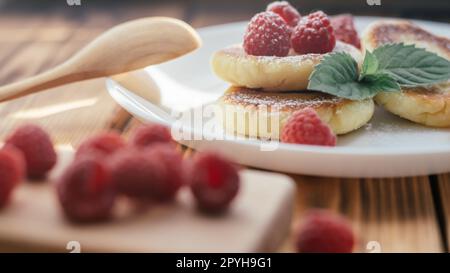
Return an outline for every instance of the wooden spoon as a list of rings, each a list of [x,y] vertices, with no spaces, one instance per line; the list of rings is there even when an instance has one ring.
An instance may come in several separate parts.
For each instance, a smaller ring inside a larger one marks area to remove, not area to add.
[[[131,21],[115,26],[98,37],[72,57],[60,65],[46,72],[19,82],[0,87],[0,102],[34,93],[50,88],[74,82],[93,78],[109,76],[142,68],[167,61],[188,53],[198,48],[201,44],[201,40],[193,28],[180,20],[162,17],[151,17]]]

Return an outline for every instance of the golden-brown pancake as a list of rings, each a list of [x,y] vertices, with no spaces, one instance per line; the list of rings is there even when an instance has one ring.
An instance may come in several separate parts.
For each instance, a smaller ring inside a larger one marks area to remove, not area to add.
[[[402,88],[402,92],[382,92],[375,97],[375,101],[389,111],[399,116],[412,121],[429,126],[438,127],[450,127],[450,83],[447,82],[426,87]],[[397,43],[414,44],[418,47],[424,48],[429,51],[433,52],[446,59],[450,60],[450,39],[437,36],[407,21],[401,20],[382,20],[369,25],[362,36],[362,42],[363,48],[372,51],[377,47],[389,43]]]
[[[395,43],[413,44],[419,47],[435,53],[444,58],[450,59],[450,41],[448,38],[435,35],[412,23],[406,20],[379,20],[369,25],[362,34],[362,41],[363,48],[372,51],[377,47],[384,44]]]
[[[241,87],[230,87],[222,97],[216,102],[223,108],[225,117],[223,117],[225,130],[229,133],[235,133],[248,136],[255,137],[275,139],[279,139],[279,133],[289,117],[296,111],[309,107],[313,108],[318,114],[323,121],[327,123],[336,134],[344,134],[350,132],[359,128],[368,122],[373,115],[374,109],[374,104],[372,99],[360,101],[354,101],[337,97],[319,92],[310,91],[292,92],[262,92],[257,90]]]
[[[315,65],[320,62],[325,54],[309,54],[299,55],[292,52],[286,57],[260,56],[247,55],[241,45],[234,45],[215,52],[212,58],[212,68],[216,75],[235,86],[239,86],[251,88],[257,88],[268,91],[285,91],[306,90],[309,77],[313,70]],[[361,53],[358,49],[351,45],[338,41],[333,52],[348,52],[359,63],[361,60]]]

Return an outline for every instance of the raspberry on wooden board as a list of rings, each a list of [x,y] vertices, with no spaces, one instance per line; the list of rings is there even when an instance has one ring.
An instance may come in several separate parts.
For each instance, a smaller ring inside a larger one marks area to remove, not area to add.
[[[19,127],[9,136],[7,137],[5,145],[11,145],[22,151],[26,162],[27,174],[29,178],[36,179],[45,177],[48,172],[53,168],[57,160],[57,155],[50,137],[47,132],[37,125],[27,124]]]
[[[163,179],[159,180],[155,180],[154,190],[152,194],[154,199],[158,201],[169,201],[173,199],[180,188],[185,184],[184,161],[180,152],[177,151],[174,146],[169,143],[156,143],[150,147],[145,150],[147,152],[149,157],[155,158],[163,163],[166,171]]]
[[[232,163],[218,154],[211,152],[203,152],[197,154],[193,160],[189,174],[191,190],[196,200],[198,207],[205,212],[214,213],[218,213],[226,211],[237,194],[240,186],[240,180],[237,167]]]
[[[155,189],[158,185],[163,184],[167,175],[167,170],[163,161],[158,158],[149,155],[149,152],[135,147],[128,147],[121,150],[112,157],[108,164],[112,174],[114,184],[119,194],[121,194],[139,201],[153,201],[154,197]]]
[[[112,215],[116,194],[109,170],[101,158],[94,156],[86,156],[72,162],[72,163],[57,180],[55,183],[60,204],[65,215],[70,220],[76,222],[94,222],[108,220]]]
[[[131,137],[130,141],[131,145],[138,147],[147,147],[156,143],[172,143],[173,141],[169,128],[165,126],[158,124],[147,124],[139,127],[135,130]]]
[[[21,183],[25,176],[25,160],[23,156],[22,152],[13,146],[7,146],[0,149],[0,208],[1,208],[7,205],[15,188]]]
[[[81,143],[76,152],[75,158],[78,158],[84,155],[97,154],[100,156],[107,156],[111,155],[126,146],[126,142],[121,135],[115,132],[105,132],[94,136],[87,139]]]

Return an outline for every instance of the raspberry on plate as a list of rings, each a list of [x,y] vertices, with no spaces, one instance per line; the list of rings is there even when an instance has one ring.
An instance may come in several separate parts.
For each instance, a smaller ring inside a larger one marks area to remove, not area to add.
[[[143,125],[136,129],[132,136],[130,141],[133,146],[138,147],[147,147],[155,143],[169,143],[173,141],[169,128],[165,126],[158,124],[146,124],[148,125]]]
[[[0,149],[0,208],[4,207],[10,199],[13,191],[20,182],[24,179],[25,173],[25,161],[22,152],[12,146],[8,146]]]
[[[70,220],[76,222],[91,222],[107,220],[111,217],[116,195],[112,182],[110,173],[108,169],[99,157],[87,156],[74,161],[56,181],[56,188],[59,201],[66,217]]]
[[[313,53],[322,54],[330,52],[335,48],[336,40],[333,28],[327,15],[323,11],[318,11],[308,15],[308,16],[302,18],[297,26],[293,31],[291,38],[291,43],[294,50],[299,54],[304,54]]]
[[[181,153],[176,150],[174,146],[166,143],[158,143],[146,149],[149,157],[152,157],[162,162],[166,171],[164,179],[158,180],[154,180],[154,187],[152,195],[156,200],[161,201],[168,201],[173,199],[178,191],[185,183],[184,162]]]
[[[332,16],[330,21],[333,27],[336,39],[355,46],[360,49],[361,47],[360,40],[354,24],[353,16],[349,14],[341,14],[343,15]]]
[[[273,12],[267,11],[256,14],[253,18],[252,18],[247,27],[244,37],[243,46],[246,53],[250,55],[259,56],[274,56],[283,57],[288,55],[290,48],[290,38],[291,32],[290,28],[284,20],[277,14]]]
[[[102,156],[106,156],[111,155],[120,149],[121,149],[127,145],[124,140],[118,133],[114,132],[105,132],[107,133],[102,133],[92,137],[84,141],[77,149],[75,157],[78,158],[81,156],[86,155],[96,154]]]
[[[215,153],[205,152],[196,155],[190,167],[190,186],[199,208],[206,212],[217,213],[225,211],[236,196],[238,192],[240,184],[240,180],[237,167],[227,160]]]
[[[282,129],[281,136],[281,141],[287,143],[306,144],[313,145],[336,146],[336,137],[328,125],[321,120],[314,109],[310,108],[305,108],[294,113],[288,120]]]
[[[112,174],[114,184],[119,194],[142,201],[151,201],[155,199],[156,188],[164,183],[167,176],[167,170],[163,161],[159,158],[149,155],[149,151],[144,149],[144,150],[133,147],[128,147],[120,151],[113,156],[108,164]]]
[[[306,214],[296,233],[296,247],[298,252],[307,253],[351,253],[355,242],[355,237],[351,226],[345,218],[328,211],[315,209]]]
[[[275,13],[282,17],[287,24],[291,27],[295,27],[298,23],[301,17],[300,13],[288,2],[286,1],[276,1],[271,3],[267,6],[267,7],[266,11],[270,11]]]
[[[54,149],[53,144],[48,134],[39,126],[28,124],[29,125],[24,125],[16,129],[6,140],[6,145],[12,145],[21,150],[24,156],[26,163],[27,174],[29,178],[42,178],[46,176],[47,172],[53,168],[57,160],[57,155]]]

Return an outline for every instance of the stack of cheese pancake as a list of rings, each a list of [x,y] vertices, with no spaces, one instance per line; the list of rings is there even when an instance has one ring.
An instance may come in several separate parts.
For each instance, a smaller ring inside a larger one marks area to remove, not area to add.
[[[215,53],[212,58],[212,67],[215,74],[232,85],[218,101],[223,110],[224,116],[224,127],[227,132],[254,137],[278,139],[282,128],[288,119],[294,112],[308,107],[314,109],[322,120],[327,123],[335,134],[345,134],[355,130],[366,124],[374,114],[374,103],[372,99],[368,99],[360,101],[345,99],[319,92],[307,90],[309,76],[315,67],[322,59],[325,54],[297,54],[291,50],[287,57],[265,56],[255,56],[247,54],[241,45],[232,45]],[[362,62],[362,55],[359,49],[343,42],[337,41],[333,52],[345,52],[349,54],[358,62]],[[267,130],[251,130],[251,126],[261,122],[267,123]]]

